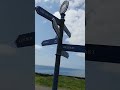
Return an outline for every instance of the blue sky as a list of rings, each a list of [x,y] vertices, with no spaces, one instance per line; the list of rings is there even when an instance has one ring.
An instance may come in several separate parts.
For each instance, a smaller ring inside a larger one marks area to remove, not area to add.
[[[45,40],[55,38],[56,34],[53,29],[52,27],[52,23],[43,17],[39,15],[35,12],[35,45],[35,64],[37,65],[41,65],[54,66],[55,64],[55,59],[56,49],[57,45],[46,46],[42,47],[41,44],[42,41]],[[81,45],[85,45],[85,7],[84,0],[70,0],[70,4],[67,13],[66,11],[65,23],[71,33],[72,37],[70,39],[65,33],[64,36],[63,43],[70,44]],[[84,53],[68,52],[69,54],[69,59],[67,59],[63,57],[61,59],[61,67],[72,68],[85,69],[85,55]],[[35,6],[40,6],[56,16],[56,17],[60,18],[59,12],[59,8],[61,4],[64,0],[36,0],[35,2]]]

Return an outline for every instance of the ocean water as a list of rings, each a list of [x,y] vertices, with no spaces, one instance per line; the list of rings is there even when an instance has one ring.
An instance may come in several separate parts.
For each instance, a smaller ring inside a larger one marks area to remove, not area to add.
[[[60,75],[70,76],[81,77],[85,77],[85,70],[76,69],[66,68],[62,68],[61,66],[60,71]],[[50,66],[47,66],[35,65],[35,72],[37,73],[48,74],[53,75],[54,73],[54,67]]]

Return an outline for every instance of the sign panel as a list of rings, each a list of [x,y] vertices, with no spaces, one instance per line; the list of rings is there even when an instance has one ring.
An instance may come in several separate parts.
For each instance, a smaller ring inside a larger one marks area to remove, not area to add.
[[[63,29],[70,38],[71,36],[71,34],[67,27],[64,25],[64,29]]]
[[[32,33],[28,33],[20,35],[19,35],[16,41],[15,42],[18,48],[19,47],[31,46],[35,45],[35,32],[30,32]]]
[[[69,54],[65,51],[62,51],[61,55],[66,58],[69,58]]]
[[[114,46],[100,45],[86,44],[86,60],[92,61],[107,62],[116,63],[120,63],[120,47],[118,46]]]
[[[65,52],[66,51],[79,52],[85,53],[85,46],[77,45],[73,45],[63,44],[62,48]]]
[[[56,21],[53,17],[52,21],[52,25],[54,30],[59,38],[60,38],[60,29],[59,29]]]
[[[52,19],[54,18],[59,26],[60,24],[60,20],[56,17],[41,7],[39,6],[38,6],[35,8],[37,13],[38,14],[51,21],[54,21]],[[63,30],[64,30],[69,37],[71,37],[71,35],[69,31],[66,26],[65,26]]]
[[[43,46],[55,44],[57,44],[57,38],[53,38],[55,39],[51,39],[43,41],[41,44]]]
[[[39,6],[36,7],[36,12],[40,15],[49,20],[50,20],[51,22],[54,17],[58,25],[60,25],[60,20],[56,17],[41,7]]]

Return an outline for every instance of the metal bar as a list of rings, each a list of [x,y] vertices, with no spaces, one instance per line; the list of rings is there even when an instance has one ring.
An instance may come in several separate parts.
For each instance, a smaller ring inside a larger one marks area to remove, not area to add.
[[[62,49],[62,45],[63,35],[64,21],[65,21],[64,18],[65,14],[61,14],[61,18],[60,31],[60,38],[58,38],[58,43],[56,56],[56,60],[55,65],[54,74],[53,85],[52,90],[57,90],[58,86],[58,80],[59,74],[60,62]]]

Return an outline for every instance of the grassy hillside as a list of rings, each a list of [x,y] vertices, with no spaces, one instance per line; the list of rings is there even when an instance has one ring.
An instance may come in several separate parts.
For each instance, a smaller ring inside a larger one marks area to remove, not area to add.
[[[81,78],[83,79],[73,77],[61,76],[59,76],[59,82],[58,87],[61,88],[65,88],[67,90],[85,90],[85,79]],[[35,84],[38,85],[50,87],[52,87],[52,84],[53,76],[40,74],[35,74]]]

